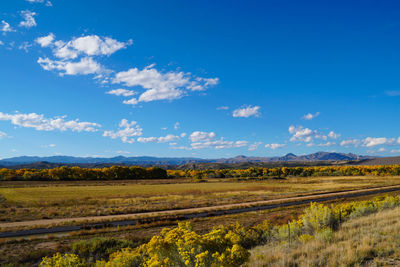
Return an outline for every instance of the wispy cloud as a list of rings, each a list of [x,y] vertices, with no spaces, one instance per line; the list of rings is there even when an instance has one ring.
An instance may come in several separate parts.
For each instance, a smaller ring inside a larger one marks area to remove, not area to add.
[[[271,144],[266,144],[265,147],[266,148],[272,149],[273,150],[286,147],[286,144],[283,144],[273,143]]]
[[[399,142],[394,138],[387,138],[383,137],[379,138],[368,137],[364,139],[364,145],[367,147],[372,147],[382,145],[393,145]]]
[[[205,141],[209,141],[217,136],[216,135],[214,132],[210,132],[194,131],[189,137],[189,139],[193,142]]]
[[[122,119],[120,123],[119,124],[119,130],[115,131],[105,131],[103,134],[104,137],[109,137],[112,139],[116,139],[120,138],[124,143],[133,143],[136,141],[131,137],[141,136],[143,131],[141,127],[138,125],[136,121],[132,121],[130,122],[126,119]]]
[[[82,122],[77,119],[75,120],[65,120],[65,116],[52,118],[45,118],[43,114],[32,113],[24,114],[19,113],[13,114],[9,114],[0,112],[0,120],[9,121],[14,125],[22,127],[33,128],[40,131],[51,131],[55,130],[66,131],[68,130],[80,132],[84,131],[87,132],[94,132],[98,130],[102,126],[96,123],[90,122]]]
[[[290,126],[289,129],[289,133],[292,134],[290,141],[295,142],[297,141],[310,143],[309,142],[313,141],[313,139],[318,139],[327,140],[327,136],[322,134],[315,130],[311,130],[311,129],[300,126],[294,127],[296,126]]]
[[[307,120],[311,120],[319,116],[320,114],[320,112],[317,112],[313,114],[311,113],[309,113],[303,116],[302,119]]]
[[[262,143],[263,142],[255,142],[252,144],[250,144],[248,149],[249,151],[253,151],[257,150]]]
[[[170,135],[159,137],[141,137],[137,138],[137,141],[143,143],[164,143],[176,141],[180,139],[180,137],[175,135],[169,134]]]
[[[49,71],[54,70],[59,71],[59,76],[68,75],[81,75],[94,74],[101,73],[104,69],[102,65],[95,61],[90,57],[83,58],[79,61],[62,61],[52,60],[48,58],[42,58],[40,57],[37,62],[39,63],[42,68]]]
[[[109,37],[102,37],[95,35],[89,35],[76,38],[66,42],[60,40],[56,41],[54,33],[51,33],[47,35],[40,37],[35,40],[41,47],[47,47],[52,49],[52,55],[59,59],[51,59],[48,57],[39,57],[38,62],[43,69],[50,71],[57,71],[61,76],[66,75],[78,75],[99,74],[104,74],[110,72],[93,58],[97,56],[109,56],[119,50],[123,49],[132,44],[132,40],[128,40],[127,42],[121,42]],[[101,75],[98,75],[99,78],[105,78]]]
[[[349,147],[350,146],[358,147],[359,146],[370,147],[381,146],[383,145],[388,146],[399,145],[400,143],[400,136],[398,139],[394,138],[378,137],[367,137],[364,139],[353,139],[345,140],[340,143],[341,146]]]
[[[173,100],[178,99],[186,95],[190,91],[201,91],[205,90],[209,87],[218,84],[218,78],[199,78],[201,77],[194,78],[191,74],[180,71],[176,72],[172,71],[163,73],[154,68],[154,63],[141,70],[137,68],[132,68],[126,71],[118,72],[113,79],[113,84],[122,84],[129,87],[140,86],[146,90],[138,97],[137,102],[149,102],[159,100]]]
[[[136,92],[131,90],[123,89],[112,89],[114,90],[107,91],[106,94],[114,95],[119,96],[124,96],[126,97],[131,96],[135,94],[136,94]]]
[[[3,35],[8,32],[12,32],[16,31],[10,26],[10,24],[3,20],[2,19],[0,27],[0,31],[4,32],[3,33]]]
[[[24,20],[19,23],[19,26],[22,27],[29,28],[37,26],[37,24],[34,17],[35,15],[36,17],[37,13],[27,10],[23,11],[21,11],[21,16],[22,16]]]
[[[257,117],[261,116],[260,115],[260,111],[261,107],[259,106],[245,106],[245,107],[234,110],[232,114],[233,117],[240,117],[247,118],[252,116]]]
[[[43,3],[47,6],[52,6],[52,2],[48,0],[44,1],[46,0],[26,0],[27,2],[34,3],[39,3],[43,4]]]

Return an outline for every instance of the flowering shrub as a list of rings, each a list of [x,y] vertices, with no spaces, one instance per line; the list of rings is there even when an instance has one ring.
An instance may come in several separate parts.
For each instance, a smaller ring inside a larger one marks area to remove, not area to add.
[[[62,254],[58,253],[50,257],[44,257],[41,262],[39,266],[42,267],[74,267],[87,266],[87,265],[84,260],[80,259],[78,255],[72,254]]]
[[[246,230],[238,224],[226,227],[218,227],[206,234],[200,235],[192,231],[190,224],[186,223],[181,223],[177,228],[171,229],[163,229],[160,235],[155,236],[147,243],[135,249],[127,249],[111,254],[108,262],[100,261],[96,263],[96,266],[103,266],[107,267],[116,266],[190,266],[196,267],[205,266],[239,266],[245,262],[249,256],[249,252],[239,244],[243,241],[243,234]]]
[[[389,196],[382,198],[376,198],[372,200],[346,203],[333,206],[327,206],[322,204],[312,203],[297,220],[293,220],[286,224],[273,227],[266,221],[254,227],[246,228],[239,224],[217,227],[208,233],[201,235],[193,231],[189,223],[180,223],[177,228],[172,229],[164,228],[159,235],[155,236],[147,243],[135,248],[125,248],[111,254],[108,261],[98,261],[93,265],[97,267],[126,267],[143,266],[150,267],[161,266],[165,267],[186,266],[190,267],[211,266],[240,266],[248,260],[249,256],[248,248],[264,244],[273,240],[288,243],[296,241],[304,243],[315,238],[329,242],[333,236],[333,231],[337,229],[342,222],[350,218],[357,217],[384,209],[400,206],[400,195],[395,197]],[[93,266],[81,259],[76,254],[66,254],[62,255],[58,253],[51,258],[45,257],[40,264],[41,267],[54,266],[60,267],[79,266]],[[104,240],[97,240],[92,242],[89,251],[104,250]],[[87,243],[78,247],[83,251],[87,251]],[[123,246],[122,242],[117,244]]]
[[[338,226],[338,217],[335,213],[333,209],[329,207],[322,204],[311,203],[309,208],[306,209],[303,215],[300,216],[300,220],[302,221],[303,225],[303,230],[309,234],[313,234],[325,228],[329,228],[333,229]]]

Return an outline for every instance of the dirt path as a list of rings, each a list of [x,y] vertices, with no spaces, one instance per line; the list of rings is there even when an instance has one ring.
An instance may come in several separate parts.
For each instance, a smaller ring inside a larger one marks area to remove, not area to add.
[[[207,214],[211,214],[208,216],[217,216],[214,213],[218,215],[229,214],[244,212],[255,210],[270,209],[277,207],[299,205],[313,201],[324,201],[341,198],[348,198],[367,195],[396,191],[400,191],[400,185],[396,185],[394,186],[388,186],[357,190],[345,191],[330,193],[317,194],[308,196],[284,198],[272,200],[261,201],[222,205],[197,208],[191,208],[176,210],[170,210],[151,212],[128,214],[84,217],[69,218],[51,219],[37,220],[17,222],[0,223],[0,227],[3,233],[7,228],[24,227],[48,227],[52,225],[68,224],[79,225],[79,224],[98,223],[104,221],[114,221],[135,220],[149,218],[159,218],[172,215],[177,216],[185,215],[184,217],[188,219],[198,217],[207,217]]]

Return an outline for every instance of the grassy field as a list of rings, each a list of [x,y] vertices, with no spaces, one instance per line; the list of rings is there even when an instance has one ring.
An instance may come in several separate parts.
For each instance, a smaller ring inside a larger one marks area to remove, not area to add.
[[[395,209],[387,210],[361,218],[351,220],[343,224],[330,240],[317,239],[304,243],[298,242],[290,245],[276,243],[265,246],[255,248],[251,251],[252,255],[248,266],[322,266],[400,266],[400,219],[399,221],[400,207]]]
[[[0,182],[0,221],[6,222],[39,219],[121,214],[148,211],[199,207],[264,200],[317,193],[400,184],[400,177],[377,177],[363,176],[361,177],[326,177],[275,179],[240,181],[229,179],[224,180],[210,179],[202,183],[194,183],[189,180],[147,181],[88,182]]]
[[[0,239],[0,265],[6,263],[13,263],[17,266],[31,266],[37,264],[43,256],[48,256],[58,252],[66,252],[70,250],[73,243],[83,240],[90,240],[97,237],[116,238],[130,241],[137,245],[148,241],[153,236],[159,234],[162,229],[166,227],[176,227],[177,221],[165,221],[160,224],[154,223],[118,228],[105,228],[88,230],[58,235],[41,236],[13,239]],[[302,213],[304,208],[310,206],[305,204],[300,206],[280,208],[273,210],[248,212],[240,214],[228,215],[215,217],[201,218],[190,220],[195,231],[199,233],[205,233],[210,231],[214,226],[234,224],[237,222],[247,227],[250,227],[262,223],[265,219],[274,225],[284,224],[289,220],[295,219]],[[356,201],[361,200],[370,199],[371,195],[352,199]],[[326,203],[338,203],[338,201],[347,201],[345,200],[334,200]],[[394,192],[389,194],[395,195],[399,192]]]

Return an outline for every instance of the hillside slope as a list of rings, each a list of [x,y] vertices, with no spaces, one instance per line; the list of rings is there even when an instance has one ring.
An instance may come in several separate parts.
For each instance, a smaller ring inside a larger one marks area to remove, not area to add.
[[[391,165],[400,164],[400,156],[396,157],[391,157],[377,158],[360,161],[360,162],[355,165],[365,165],[369,166],[376,165]]]

